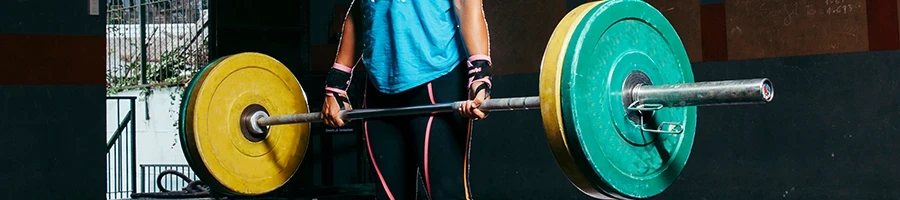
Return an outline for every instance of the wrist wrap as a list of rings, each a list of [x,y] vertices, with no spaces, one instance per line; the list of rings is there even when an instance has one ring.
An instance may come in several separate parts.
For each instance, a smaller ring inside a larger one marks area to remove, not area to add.
[[[486,90],[486,96],[490,96],[491,82],[491,58],[486,55],[478,55],[474,55],[469,58],[467,62],[468,67],[469,71],[468,73],[469,79],[468,88],[472,90],[472,85],[477,82],[481,82],[484,83],[474,90],[476,95],[482,90]]]
[[[329,71],[326,78],[326,88],[325,88],[327,96],[335,96],[334,93],[341,94],[346,94],[346,90],[348,89],[352,75],[352,68],[346,66],[338,63],[334,63],[333,67]]]

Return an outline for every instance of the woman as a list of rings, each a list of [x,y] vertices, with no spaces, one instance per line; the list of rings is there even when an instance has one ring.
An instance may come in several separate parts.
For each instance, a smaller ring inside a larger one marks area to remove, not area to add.
[[[343,31],[335,62],[327,77],[326,86],[326,97],[322,112],[326,124],[335,127],[343,126],[344,122],[339,116],[340,110],[351,110],[345,91],[349,85],[354,65],[357,60],[362,60],[368,72],[363,108],[391,108],[462,101],[466,101],[458,112],[383,118],[365,119],[363,123],[370,157],[379,180],[380,189],[376,193],[377,199],[415,199],[417,178],[423,178],[428,196],[433,199],[467,199],[471,197],[467,181],[468,155],[471,121],[485,118],[488,113],[477,109],[481,102],[490,98],[490,76],[489,37],[481,0],[363,0],[352,2],[343,26]]]

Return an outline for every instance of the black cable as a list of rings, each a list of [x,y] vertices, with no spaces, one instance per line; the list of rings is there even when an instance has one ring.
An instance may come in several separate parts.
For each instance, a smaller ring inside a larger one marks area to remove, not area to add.
[[[157,175],[157,187],[162,192],[146,193],[135,193],[130,196],[133,198],[197,198],[210,197],[209,187],[201,182],[200,180],[192,180],[182,173],[174,170],[166,170]],[[189,184],[180,190],[182,191],[171,191],[165,188],[162,183],[162,178],[167,174],[172,174],[177,176]]]

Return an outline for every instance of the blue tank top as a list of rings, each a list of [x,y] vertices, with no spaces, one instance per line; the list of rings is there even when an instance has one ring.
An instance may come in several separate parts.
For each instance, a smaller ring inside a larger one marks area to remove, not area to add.
[[[375,87],[384,93],[395,94],[431,81],[448,73],[465,60],[466,51],[462,42],[453,3],[449,0],[356,0],[361,3],[362,23],[364,30],[362,40],[363,48],[362,57],[369,75]]]

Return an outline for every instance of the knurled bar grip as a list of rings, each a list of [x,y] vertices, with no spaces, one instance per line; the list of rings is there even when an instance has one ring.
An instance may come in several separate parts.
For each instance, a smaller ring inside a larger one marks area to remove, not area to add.
[[[632,92],[635,100],[643,104],[660,104],[665,107],[699,106],[766,103],[771,101],[773,94],[771,84],[768,79],[749,79],[741,80],[705,82],[663,85],[648,85],[635,87]],[[357,109],[341,112],[342,119],[349,120],[366,118],[399,116],[423,114],[452,112],[457,110],[464,101],[456,102],[396,108],[372,109]],[[492,99],[483,102],[479,109],[489,111],[504,111],[536,109],[540,108],[540,98],[536,96]],[[262,126],[266,126],[298,123],[321,122],[322,118],[319,112],[310,113],[265,117],[258,119],[257,123]]]
[[[377,117],[385,117],[437,113],[452,112],[458,109],[465,101],[457,101],[458,102],[396,108],[372,109],[356,109],[348,111],[341,111],[342,119],[348,120]],[[530,97],[520,97],[510,98],[490,99],[483,102],[479,109],[489,111],[525,110],[530,109],[536,109],[540,107],[539,96],[532,96]],[[313,113],[309,113],[281,116],[263,117],[258,120],[258,124],[263,126],[298,123],[317,122],[322,122],[321,114],[318,111]]]

